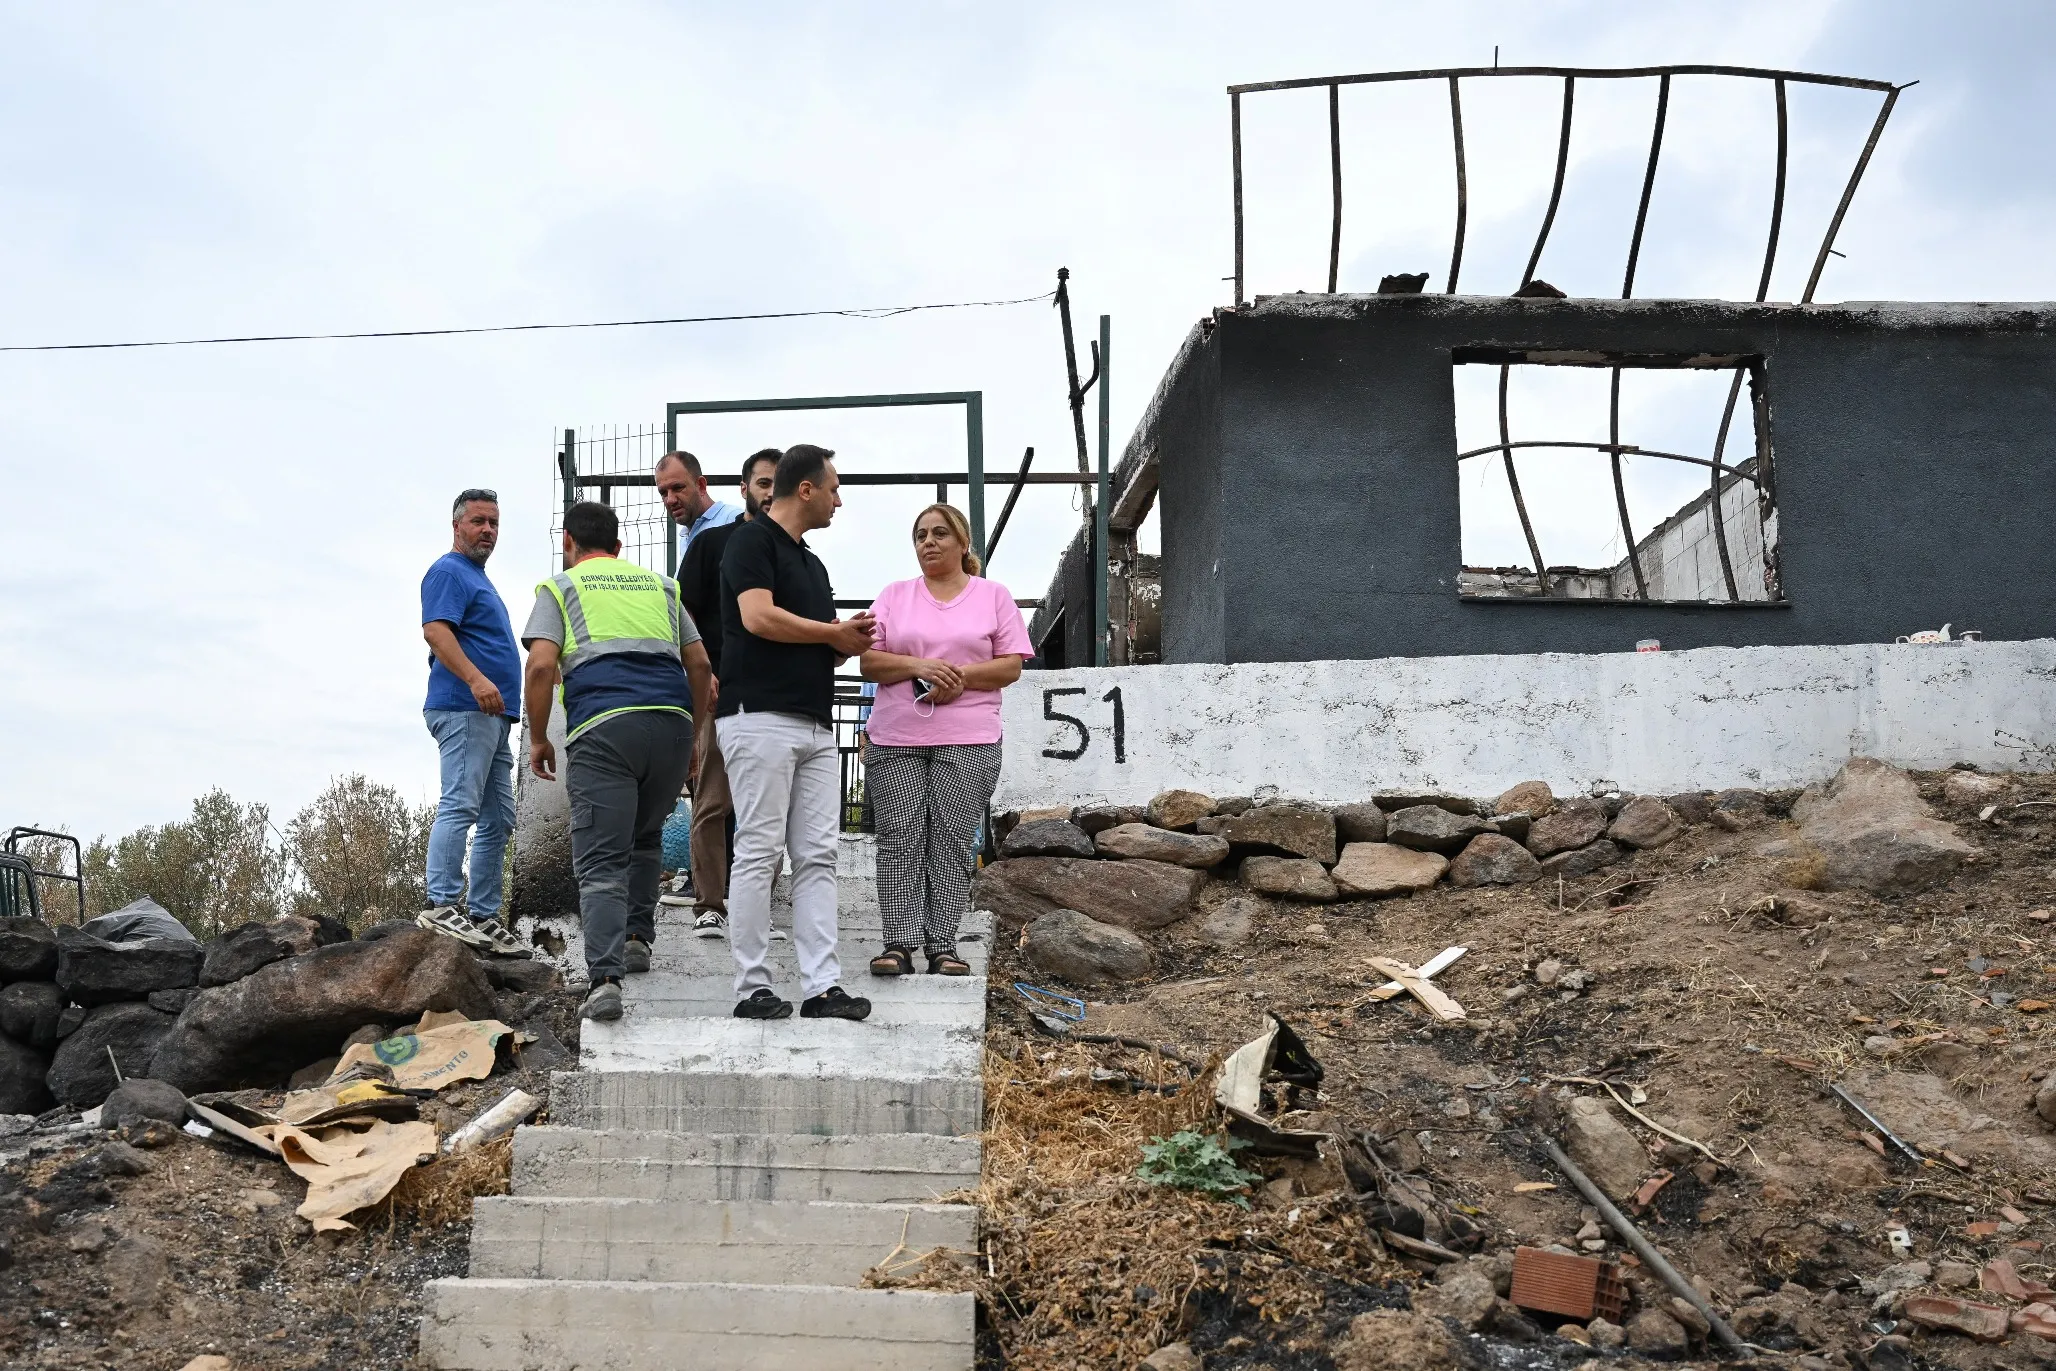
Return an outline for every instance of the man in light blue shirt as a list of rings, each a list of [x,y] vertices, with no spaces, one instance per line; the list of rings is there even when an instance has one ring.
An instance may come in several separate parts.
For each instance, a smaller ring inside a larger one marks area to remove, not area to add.
[[[655,487],[669,515],[682,531],[678,546],[681,566],[684,554],[694,538],[708,529],[735,522],[744,513],[739,506],[713,499],[698,459],[688,451],[674,450],[659,459],[654,472]]]

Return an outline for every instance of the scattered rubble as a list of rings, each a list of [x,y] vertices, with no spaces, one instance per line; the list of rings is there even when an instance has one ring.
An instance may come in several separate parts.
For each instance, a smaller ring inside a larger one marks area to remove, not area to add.
[[[1134,1047],[1039,1046],[1012,1004],[992,1002],[994,1142],[988,1149],[989,1270],[975,1280],[1008,1366],[1138,1365],[1260,1367],[1567,1365],[1596,1353],[1635,1362],[1715,1359],[1720,1332],[1698,1305],[1664,1283],[1536,1148],[1557,1139],[1729,1329],[1801,1371],[2025,1365],[2056,1351],[2056,1269],[2041,1249],[2056,1236],[2056,1071],[2056,803],[2056,776],[2004,777],[2007,807],[1980,821],[1992,787],[1856,762],[1813,795],[1752,790],[1569,798],[1529,785],[1487,802],[1412,793],[1335,806],[1334,897],[1317,905],[1251,888],[1249,859],[1314,860],[1239,844],[1219,812],[1187,819],[1232,848],[1167,919],[1123,925],[1155,959],[1152,971],[1093,992],[1080,1032],[1226,1057],[1275,1011],[1328,1069],[1316,1087],[1268,1082],[1262,1106],[1277,1131],[1317,1136],[1318,1157],[1238,1154],[1261,1173],[1249,1214],[1122,1188],[1142,1142],[1206,1122],[1177,1096],[1115,1094],[1137,1080],[1183,1086],[1182,1071]],[[1617,1316],[1522,1309],[1503,1277],[1521,1247],[1611,1267],[1626,1291]],[[1422,965],[1451,944],[1470,951],[1431,982],[1469,1014],[1443,1023],[1411,994],[1385,995],[1388,964]],[[1467,851],[1501,852],[1520,846],[1541,880],[1459,885]],[[979,876],[980,899],[1007,927],[1019,885],[1002,859]],[[1404,845],[1473,825],[1450,854]],[[1032,1097],[1038,1123],[1024,1136],[1005,1116]],[[1000,939],[991,978],[1007,983],[1013,940]],[[1875,1115],[1884,1134],[1829,1092],[1837,1086]],[[1101,884],[1123,865],[1099,844]],[[1923,1158],[1917,1169],[1885,1141],[1888,1132]],[[1883,878],[1844,879],[1869,862]]]

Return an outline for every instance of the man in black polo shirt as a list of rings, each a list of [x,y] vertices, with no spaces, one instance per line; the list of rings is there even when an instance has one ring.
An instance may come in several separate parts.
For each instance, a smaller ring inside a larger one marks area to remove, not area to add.
[[[696,936],[715,939],[725,934],[734,808],[726,769],[714,727],[695,736],[701,754],[692,790],[691,861]],[[701,632],[716,678],[721,673],[724,606],[721,578],[722,559],[730,539],[743,522],[760,517],[771,496],[780,450],[767,448],[751,455],[742,467],[743,520],[707,528],[692,539],[681,560],[678,577],[682,601]]]
[[[793,1007],[773,991],[768,965],[771,893],[782,849],[792,864],[793,939],[802,981],[801,1016],[863,1019],[870,1011],[869,1000],[849,996],[839,987],[836,851],[840,797],[838,754],[832,711],[834,667],[870,647],[874,622],[868,613],[840,622],[825,567],[803,541],[804,533],[828,526],[841,502],[830,450],[799,444],[783,453],[776,466],[771,503],[763,515],[736,529],[724,554],[722,658],[716,728],[728,771],[737,819],[735,858],[729,886],[729,931],[736,967],[737,1018],[788,1018]]]

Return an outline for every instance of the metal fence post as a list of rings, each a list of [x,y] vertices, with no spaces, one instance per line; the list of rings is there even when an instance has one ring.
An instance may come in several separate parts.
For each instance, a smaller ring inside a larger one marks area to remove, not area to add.
[[[966,411],[968,468],[967,501],[975,554],[983,561],[986,551],[985,520],[985,480],[983,464],[982,391],[965,393],[964,400]]]
[[[1098,471],[1092,543],[1095,616],[1093,660],[1096,667],[1108,665],[1109,630],[1108,617],[1108,574],[1110,479],[1109,463],[1110,425],[1109,381],[1110,377],[1110,316],[1099,316],[1100,368],[1098,383]]]

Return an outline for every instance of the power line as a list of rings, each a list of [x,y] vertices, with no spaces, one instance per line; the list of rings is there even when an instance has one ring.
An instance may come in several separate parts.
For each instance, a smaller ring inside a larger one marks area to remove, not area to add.
[[[259,343],[407,338],[538,331],[600,329],[707,323],[834,317],[878,320],[915,312],[1020,305],[1050,299],[1054,291],[1017,299],[951,302],[882,307],[747,313],[743,314],[642,319],[332,333],[312,333],[130,341],[23,345],[0,345],[0,353],[154,348]]]

